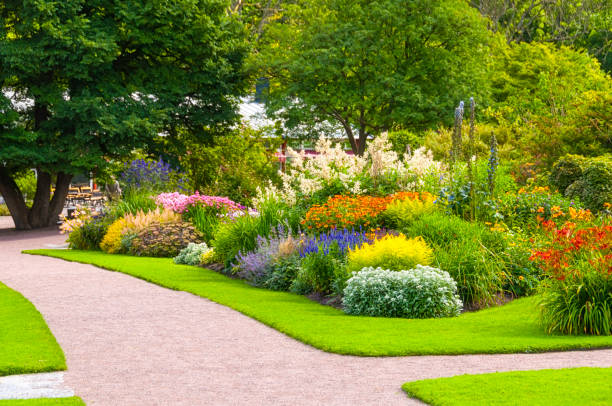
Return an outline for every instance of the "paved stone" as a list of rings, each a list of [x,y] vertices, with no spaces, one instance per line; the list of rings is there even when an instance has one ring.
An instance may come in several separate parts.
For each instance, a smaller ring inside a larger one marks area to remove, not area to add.
[[[109,272],[95,267],[46,257],[22,255],[20,250],[61,243],[64,237],[50,230],[21,233],[13,231],[0,233],[0,280],[27,297],[41,312],[66,354],[68,370],[65,374],[66,383],[90,405],[396,405],[419,404],[401,392],[401,384],[407,381],[471,373],[585,366],[612,366],[612,349],[535,354],[440,356],[364,358],[326,353],[305,345],[231,309],[187,293],[169,290],[120,273]]]
[[[74,391],[64,386],[64,372],[53,372],[51,373],[44,373],[16,375],[0,377],[0,399],[22,399],[45,398],[57,398],[70,397],[74,396]]]

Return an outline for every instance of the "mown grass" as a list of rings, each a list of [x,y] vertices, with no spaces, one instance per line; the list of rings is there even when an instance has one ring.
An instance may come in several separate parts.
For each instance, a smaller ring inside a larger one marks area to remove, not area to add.
[[[171,289],[186,291],[232,308],[307,344],[328,352],[365,356],[389,356],[451,354],[539,352],[561,350],[612,347],[612,336],[575,336],[549,335],[539,326],[536,316],[537,311],[534,298],[519,299],[503,306],[461,315],[455,318],[415,320],[350,316],[335,308],[324,306],[298,295],[255,288],[240,280],[232,279],[212,271],[192,266],[176,265],[169,259],[111,255],[100,252],[64,250],[32,250],[25,253],[49,256],[93,265],[110,270],[125,273]]]
[[[29,373],[57,371],[67,369],[63,352],[47,326],[42,316],[30,302],[17,292],[0,283],[0,376]]]
[[[475,375],[464,375],[447,378],[431,379],[405,383],[402,388],[411,396],[435,406],[490,405],[502,406],[507,405],[554,406],[571,405],[591,406],[600,405],[610,405],[612,398],[612,368],[574,368],[568,369],[509,372]]]
[[[72,397],[68,398],[51,398],[29,399],[5,400],[0,400],[0,406],[84,406],[85,404],[80,398],[76,397]]]

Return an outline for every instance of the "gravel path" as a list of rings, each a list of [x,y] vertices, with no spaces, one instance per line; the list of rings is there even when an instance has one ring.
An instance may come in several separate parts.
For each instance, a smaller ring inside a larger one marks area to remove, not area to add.
[[[61,243],[64,238],[52,230],[22,233],[0,231],[0,280],[30,299],[43,315],[66,354],[68,368],[64,382],[90,405],[397,405],[418,404],[403,394],[400,387],[405,381],[470,373],[582,366],[612,366],[612,350],[584,351],[536,354],[363,358],[330,354],[309,347],[228,308],[184,292],[171,291],[123,274],[105,271],[94,267],[45,257],[22,255],[19,250]]]

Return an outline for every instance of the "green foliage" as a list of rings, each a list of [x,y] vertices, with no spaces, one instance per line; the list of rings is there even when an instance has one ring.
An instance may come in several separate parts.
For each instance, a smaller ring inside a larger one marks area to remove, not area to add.
[[[121,272],[163,286],[192,293],[230,307],[287,335],[324,351],[348,355],[377,356],[424,355],[533,352],[608,347],[612,346],[612,336],[549,336],[538,325],[536,314],[536,298],[522,298],[500,307],[473,312],[466,312],[455,318],[412,320],[347,316],[341,310],[319,304],[299,295],[252,287],[244,281],[230,278],[206,269],[173,264],[170,258],[148,258],[106,254],[93,251],[59,250],[34,250],[26,253],[43,255],[90,264],[114,271]]]
[[[578,0],[546,1],[516,0],[512,1],[500,0],[470,0],[471,5],[475,7],[484,15],[490,17],[490,26],[494,31],[503,33],[508,42],[537,42],[571,46],[577,49],[583,48],[588,50],[591,55],[598,58],[605,70],[609,72],[612,68],[612,58],[609,51],[612,41],[610,34],[610,26],[612,19],[610,12],[611,3],[607,0]]]
[[[109,227],[113,221],[113,218],[103,216],[98,218],[94,218],[86,222],[81,226],[72,231],[69,235],[67,240],[71,249],[90,250],[101,250],[100,245]]]
[[[467,222],[454,216],[449,216],[442,213],[435,213],[418,219],[402,231],[410,236],[420,236],[433,247],[435,266],[448,272],[457,283],[460,297],[466,305],[475,306],[482,306],[494,303],[498,294],[502,291],[502,275],[506,266],[498,253],[503,252],[505,247],[505,242],[498,233],[488,230],[483,224]]]
[[[228,266],[239,252],[246,253],[252,251],[256,248],[257,236],[267,237],[274,228],[281,224],[290,226],[293,221],[291,218],[294,211],[289,208],[283,203],[270,199],[260,203],[259,212],[258,216],[252,216],[248,214],[238,217],[230,221],[220,223],[216,229],[212,242],[217,258]]]
[[[608,203],[612,202],[612,159],[607,158],[589,160],[580,178],[567,187],[565,194],[571,198],[579,198],[585,207],[589,209],[593,212],[598,212],[604,209],[604,203]]]
[[[179,253],[173,260],[175,264],[199,265],[201,260],[202,256],[208,254],[211,250],[206,243],[202,243],[198,244],[194,243],[189,243],[186,247],[182,249]]]
[[[242,126],[228,134],[214,136],[210,144],[205,144],[195,141],[188,144],[189,154],[182,156],[181,164],[186,167],[193,184],[194,190],[198,190],[203,194],[228,197],[232,200],[250,206],[252,198],[256,195],[256,187],[262,187],[271,180],[276,180],[278,168],[278,161],[271,151],[277,147],[278,141],[271,138],[264,138],[261,131],[254,130],[246,126]]]
[[[594,271],[588,262],[576,266],[577,275],[568,275],[564,280],[550,279],[543,287],[540,303],[542,322],[547,332],[551,333],[574,334],[612,335],[612,277],[601,272]]]
[[[390,203],[382,214],[382,217],[386,226],[393,229],[399,229],[410,224],[414,220],[424,215],[432,213],[436,210],[433,197],[430,195],[421,200],[422,199],[396,199]]]
[[[178,255],[181,250],[185,248],[191,243],[197,243],[201,242],[202,236],[190,223],[178,222],[180,223],[161,223],[153,224],[138,232],[132,241],[130,249],[130,254],[140,256],[167,257],[174,257]]]
[[[485,54],[488,33],[485,20],[464,2],[445,0],[376,1],[366,0],[301,0],[293,4],[287,4],[281,19],[267,27],[256,62],[264,76],[271,78],[268,109],[284,119],[288,128],[315,126],[322,121],[328,120],[345,130],[354,152],[361,153],[365,150],[367,134],[376,134],[395,125],[417,128],[432,126],[447,118],[446,112],[466,93],[473,91],[479,100],[486,96],[485,67],[480,61]]]
[[[146,213],[155,210],[157,207],[153,196],[150,191],[134,189],[124,193],[121,199],[112,203],[108,209],[109,215],[110,217],[119,218],[124,216],[129,213],[135,215],[140,211]]]
[[[566,190],[571,184],[580,179],[583,173],[582,167],[584,166],[583,158],[576,155],[566,155],[558,160],[553,167],[549,179],[549,183],[554,187],[562,194],[564,194]]]
[[[7,207],[6,204],[0,204],[0,216],[10,216],[10,212]]]
[[[558,189],[560,193],[565,194],[568,198],[579,199],[585,207],[589,209],[593,212],[598,212],[604,209],[604,203],[608,203],[612,202],[612,155],[609,154],[590,158],[577,155],[567,155],[561,158],[553,167],[549,179],[550,184]]]
[[[219,216],[218,218],[219,210],[215,206],[193,205],[183,214],[183,218],[193,224],[198,231],[202,233],[204,241],[208,243],[212,240],[215,231],[219,223]]]
[[[423,145],[424,140],[422,134],[418,134],[408,130],[397,130],[388,132],[389,140],[392,145],[392,150],[401,155],[406,153],[409,151],[413,152],[417,149]]]
[[[28,169],[21,174],[15,177],[15,182],[19,188],[23,195],[26,202],[31,204],[34,198],[36,191],[36,175],[32,170]]]
[[[597,61],[585,53],[566,47],[556,47],[550,44],[526,43],[506,45],[499,43],[490,66],[492,91],[494,102],[492,109],[487,111],[487,116],[499,125],[513,128],[520,142],[514,144],[524,155],[521,160],[549,168],[557,158],[566,153],[599,153],[608,151],[611,146],[607,121],[610,114],[606,102],[612,89],[612,80],[601,70]]]
[[[294,255],[287,258],[280,258],[272,264],[269,271],[266,276],[266,279],[262,282],[262,286],[268,289],[276,291],[289,291],[292,283],[296,279],[301,268],[300,265],[300,261],[298,256]]]
[[[432,267],[417,265],[416,268],[399,272],[386,270],[379,268],[364,268],[349,279],[346,286],[343,299],[344,309],[347,314],[383,317],[421,318],[431,318],[457,316],[461,313],[462,305],[461,301],[457,295],[457,286],[448,273]]]
[[[328,253],[321,249],[308,255],[302,259],[301,266],[301,271],[298,278],[309,285],[314,292],[328,294],[334,292],[334,283],[338,275],[346,273],[343,264],[337,243],[334,242],[330,247]]]

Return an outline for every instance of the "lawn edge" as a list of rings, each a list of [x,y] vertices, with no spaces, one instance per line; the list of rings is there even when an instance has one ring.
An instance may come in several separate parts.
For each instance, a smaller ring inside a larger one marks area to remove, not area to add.
[[[230,309],[257,321],[303,344],[328,353],[346,356],[373,357],[433,356],[479,355],[512,354],[529,354],[574,351],[588,351],[606,349],[612,349],[611,345],[606,344],[600,346],[596,344],[580,345],[575,346],[570,344],[556,346],[552,348],[538,347],[528,347],[521,349],[504,348],[487,351],[426,351],[405,351],[397,352],[389,351],[382,353],[373,353],[369,351],[355,351],[331,348],[325,345],[287,330],[273,321],[263,319],[254,312],[234,307],[230,304],[169,285],[164,284],[133,274],[124,271],[82,260],[62,258],[60,253],[66,251],[61,249],[31,249],[22,251],[23,254],[44,256],[65,261],[90,265],[107,271],[119,273],[171,290],[185,292],[197,297],[205,299]],[[227,278],[227,276],[206,268],[192,266],[195,268],[216,274]],[[325,306],[312,301],[312,306]],[[250,288],[264,290],[259,288],[246,285]],[[282,292],[289,294],[291,292]]]

